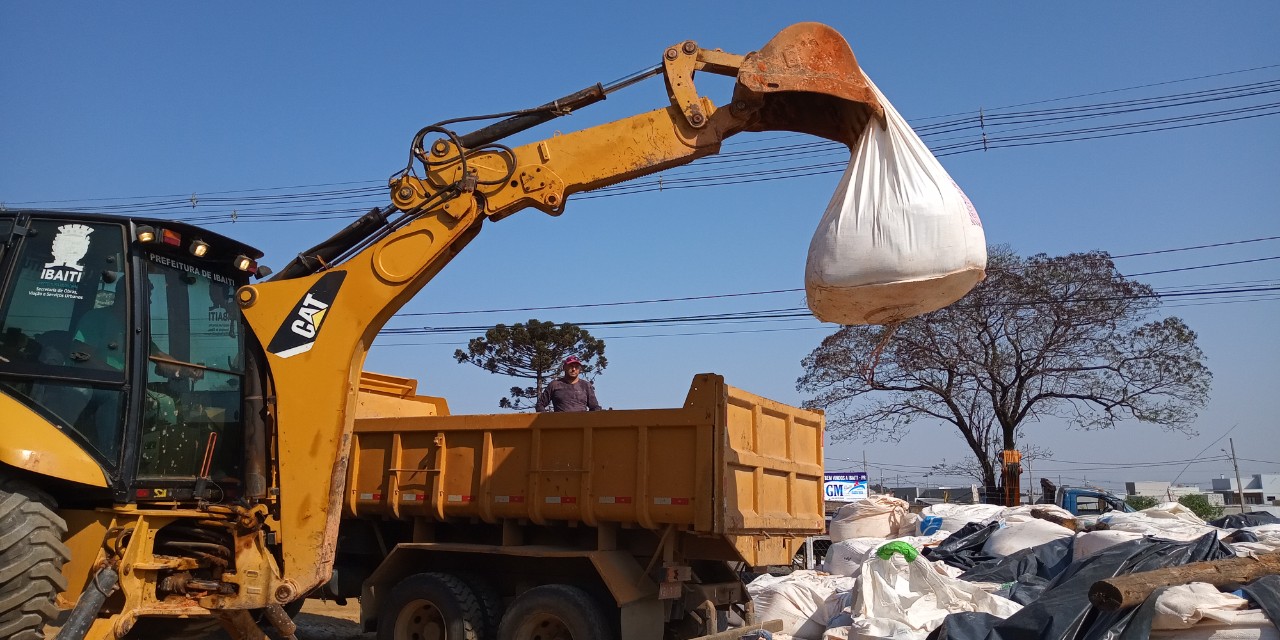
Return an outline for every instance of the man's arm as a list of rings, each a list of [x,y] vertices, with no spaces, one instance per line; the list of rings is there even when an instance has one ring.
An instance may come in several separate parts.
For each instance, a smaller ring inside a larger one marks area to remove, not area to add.
[[[551,385],[549,382],[539,394],[535,404],[535,412],[546,412],[551,400]]]
[[[587,380],[587,403],[589,411],[596,411],[601,410],[601,406],[598,403],[594,389],[594,384]]]

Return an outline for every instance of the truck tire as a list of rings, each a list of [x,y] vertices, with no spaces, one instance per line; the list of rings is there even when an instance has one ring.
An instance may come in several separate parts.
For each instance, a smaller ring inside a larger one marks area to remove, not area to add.
[[[382,605],[378,622],[377,640],[418,640],[424,638],[445,638],[449,640],[481,640],[480,634],[483,616],[478,599],[468,586],[459,578],[445,573],[421,573],[407,577],[394,587]]]
[[[480,630],[480,640],[496,640],[501,619],[504,612],[504,602],[500,592],[491,580],[476,572],[458,572],[457,576],[470,587],[479,602],[483,626]]]
[[[611,623],[598,602],[582,589],[570,585],[555,584],[536,587],[525,592],[516,599],[503,617],[498,634],[499,640],[613,640],[616,636]]]
[[[67,528],[65,521],[55,513],[55,502],[50,496],[28,484],[17,480],[0,478],[0,637],[15,640],[42,640],[44,626],[59,613],[55,601],[56,595],[66,589],[67,583],[61,572],[63,564],[70,559],[70,551],[63,541]]]

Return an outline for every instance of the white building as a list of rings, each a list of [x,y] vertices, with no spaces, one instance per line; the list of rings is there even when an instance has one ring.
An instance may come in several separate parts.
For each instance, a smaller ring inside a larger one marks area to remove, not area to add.
[[[1196,495],[1204,493],[1198,486],[1190,485],[1173,485],[1169,482],[1154,481],[1125,482],[1127,496],[1144,496],[1154,498],[1163,502],[1176,501],[1187,495]]]
[[[1244,505],[1280,505],[1280,474],[1254,474],[1242,477]],[[1236,482],[1234,477],[1227,477],[1212,479],[1212,491],[1222,496],[1223,502],[1227,505],[1240,505],[1240,500]]]

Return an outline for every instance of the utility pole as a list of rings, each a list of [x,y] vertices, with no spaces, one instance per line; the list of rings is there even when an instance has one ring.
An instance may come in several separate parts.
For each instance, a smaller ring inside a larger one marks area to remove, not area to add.
[[[1035,491],[1035,479],[1032,470],[1031,461],[1029,458],[1026,463],[1028,479],[1028,504],[1037,504],[1034,497]]]
[[[1237,492],[1241,513],[1245,513],[1245,504],[1244,500],[1243,487],[1234,448],[1233,439],[1229,439],[1232,461],[1236,479]]]

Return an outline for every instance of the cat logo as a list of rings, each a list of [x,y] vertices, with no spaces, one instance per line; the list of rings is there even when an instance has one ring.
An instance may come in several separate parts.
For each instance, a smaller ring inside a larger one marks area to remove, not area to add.
[[[313,346],[328,315],[346,274],[342,271],[335,271],[324,274],[298,302],[282,324],[268,346],[267,351],[284,359],[309,351]]]

